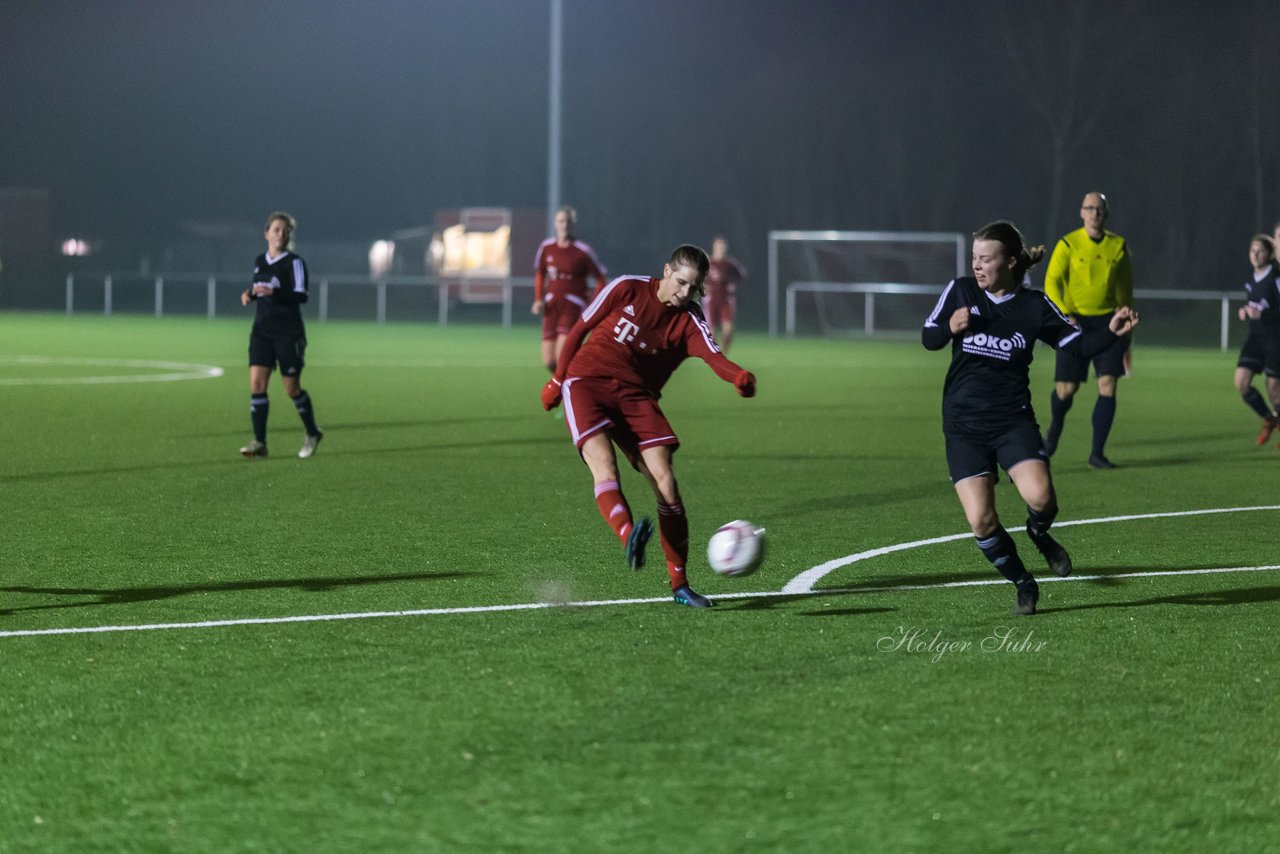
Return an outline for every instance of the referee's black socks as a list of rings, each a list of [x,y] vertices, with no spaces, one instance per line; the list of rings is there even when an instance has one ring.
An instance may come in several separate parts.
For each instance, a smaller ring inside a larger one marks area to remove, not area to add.
[[[1004,528],[1000,527],[987,538],[977,538],[978,546],[990,563],[1008,580],[1015,583],[1024,582],[1031,577],[1018,554],[1014,541]]]
[[[1102,456],[1116,413],[1116,397],[1098,396],[1092,415],[1093,437],[1092,455]]]
[[[1070,396],[1065,399],[1059,398],[1056,388],[1050,391],[1050,402],[1051,420],[1044,437],[1045,450],[1051,456],[1055,453],[1064,425],[1066,415],[1073,403],[1075,396]]]
[[[1074,395],[1068,397],[1064,399],[1059,397],[1055,388],[1051,393],[1050,410],[1051,408],[1051,419],[1053,424],[1057,425],[1059,432],[1066,416],[1074,402]]]

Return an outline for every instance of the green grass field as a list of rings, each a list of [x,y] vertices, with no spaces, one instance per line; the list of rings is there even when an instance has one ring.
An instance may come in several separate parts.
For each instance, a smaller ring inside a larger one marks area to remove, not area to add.
[[[297,460],[302,426],[275,380],[269,459],[246,461],[235,452],[249,437],[245,320],[0,316],[3,547],[0,551],[0,757],[0,851],[1239,851],[1280,850],[1280,696],[1274,627],[1280,622],[1280,569],[1276,551],[1278,449],[1254,446],[1255,420],[1232,391],[1233,354],[1138,346],[1134,378],[1123,381],[1108,473],[1086,466],[1093,390],[1082,391],[1054,464],[1064,522],[1230,508],[1270,508],[1061,527],[1081,579],[1042,584],[1041,615],[1014,620],[1011,585],[939,586],[997,578],[969,538],[895,551],[833,569],[812,594],[780,595],[805,570],[856,553],[965,531],[943,458],[938,411],[947,358],[909,341],[778,340],[745,335],[731,354],[759,375],[760,396],[743,401],[696,360],[677,373],[663,402],[684,443],[676,464],[691,521],[693,586],[721,602],[709,613],[672,606],[660,558],[633,575],[597,514],[588,477],[559,421],[537,405],[543,375],[532,330],[341,323],[311,326],[306,382],[327,438],[314,459]],[[697,552],[717,525],[741,516],[769,528],[769,559],[754,577],[715,578]],[[150,376],[175,369],[108,361],[149,360],[223,367],[223,377],[165,382],[70,382],[86,376]],[[1025,512],[1005,480],[1000,507],[1031,568],[1045,574],[1020,527]],[[1051,353],[1042,348],[1035,369],[1038,407],[1050,389]],[[618,604],[493,611],[449,609],[607,600]],[[623,479],[635,511],[653,513],[638,475]],[[131,628],[95,633],[32,633],[90,627]]]

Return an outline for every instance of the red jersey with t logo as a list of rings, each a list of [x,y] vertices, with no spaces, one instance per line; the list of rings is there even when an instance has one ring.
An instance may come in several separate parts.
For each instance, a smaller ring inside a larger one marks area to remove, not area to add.
[[[560,379],[580,377],[606,378],[642,388],[657,397],[674,370],[688,356],[700,357],[724,380],[731,383],[743,369],[722,354],[695,302],[676,308],[660,302],[657,293],[659,280],[647,277],[621,277],[608,284],[587,308],[568,335],[556,373]]]
[[[588,279],[594,277],[602,284],[606,273],[591,247],[583,242],[571,239],[568,246],[560,246],[553,237],[540,245],[535,262],[535,301],[574,297],[582,304],[586,303],[588,291]]]

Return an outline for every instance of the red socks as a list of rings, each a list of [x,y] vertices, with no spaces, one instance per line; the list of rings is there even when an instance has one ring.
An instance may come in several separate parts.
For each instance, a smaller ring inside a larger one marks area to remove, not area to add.
[[[620,489],[619,483],[614,481],[598,484],[595,488],[595,496],[601,515],[605,521],[614,531],[621,541],[625,543],[633,522],[631,511]]]
[[[672,589],[687,584],[685,570],[688,554],[688,521],[682,504],[670,505],[659,503],[657,507],[660,537]],[[611,481],[595,485],[595,496],[601,516],[621,541],[625,543],[633,525],[632,513],[617,481]]]
[[[667,505],[658,503],[658,520],[662,546],[666,558],[671,587],[675,589],[687,583],[685,570],[688,554],[688,521],[682,504]]]

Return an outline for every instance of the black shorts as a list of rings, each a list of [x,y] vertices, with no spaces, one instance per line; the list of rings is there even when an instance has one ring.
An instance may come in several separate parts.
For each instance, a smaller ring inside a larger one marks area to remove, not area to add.
[[[1010,468],[1029,459],[1038,459],[1048,464],[1048,458],[1037,423],[1031,418],[1013,422],[1000,429],[984,432],[968,429],[944,428],[947,461],[952,483],[976,476],[990,474],[999,480],[998,466],[1007,472]]]
[[[307,343],[305,333],[275,334],[264,333],[255,327],[251,333],[249,345],[249,366],[263,366],[274,369],[278,364],[281,374],[291,376],[299,376],[304,366],[304,356]]]
[[[1280,331],[1258,330],[1251,330],[1241,349],[1237,363],[1237,367],[1246,369],[1255,374],[1262,373],[1275,377],[1280,376]]]
[[[1129,348],[1129,340],[1127,336],[1121,338],[1099,353],[1090,358],[1079,357],[1060,349],[1056,353],[1055,382],[1083,383],[1088,377],[1088,368],[1091,360],[1097,377],[1112,376],[1119,377],[1124,375],[1124,356]],[[1096,332],[1107,328],[1112,315],[1077,316],[1078,324],[1084,333]]]

